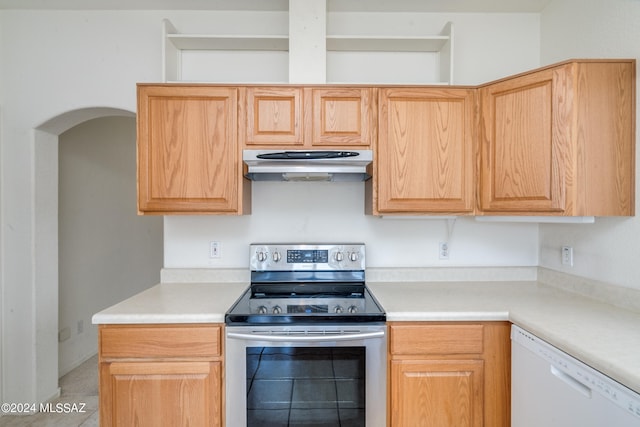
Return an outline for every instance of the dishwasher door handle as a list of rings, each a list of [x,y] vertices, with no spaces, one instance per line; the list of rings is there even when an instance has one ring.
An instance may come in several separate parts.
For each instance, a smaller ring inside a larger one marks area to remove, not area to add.
[[[592,393],[592,389],[580,382],[572,376],[552,365],[551,364],[550,370],[553,375],[587,398],[591,398]]]

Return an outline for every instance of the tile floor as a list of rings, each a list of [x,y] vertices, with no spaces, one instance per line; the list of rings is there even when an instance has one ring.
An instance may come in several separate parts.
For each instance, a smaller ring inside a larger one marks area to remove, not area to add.
[[[55,408],[55,404],[60,403],[63,411],[67,408],[72,409],[74,405],[78,408],[84,404],[84,412],[58,413],[39,413],[32,415],[8,415],[0,417],[0,427],[98,427],[98,380],[97,355],[86,361],[77,368],[67,374],[60,379],[61,395],[52,402]]]

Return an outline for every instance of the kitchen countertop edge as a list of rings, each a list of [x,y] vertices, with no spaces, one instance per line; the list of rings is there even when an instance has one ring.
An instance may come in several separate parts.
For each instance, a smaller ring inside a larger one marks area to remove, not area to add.
[[[614,379],[630,389],[640,393],[640,359],[634,356],[640,353],[640,334],[637,327],[640,323],[640,312],[623,308],[537,281],[460,282],[375,282],[366,284],[384,308],[389,322],[418,321],[510,321]],[[92,319],[93,324],[116,324],[223,323],[225,313],[249,286],[246,282],[226,283],[161,283],[95,314]]]

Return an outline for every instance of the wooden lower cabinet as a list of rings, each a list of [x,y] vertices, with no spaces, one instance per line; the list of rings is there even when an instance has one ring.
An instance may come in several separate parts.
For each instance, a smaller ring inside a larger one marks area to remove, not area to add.
[[[462,322],[450,323],[428,322],[391,322],[389,326],[389,362],[388,425],[395,427],[411,426],[448,427],[508,427],[510,423],[510,324],[506,322]]]
[[[479,427],[483,425],[481,415],[483,411],[482,404],[483,360],[427,360],[423,361],[407,360],[391,361],[392,389],[391,400],[394,406],[392,426],[468,426]]]
[[[221,341],[222,325],[101,325],[99,339],[100,423],[101,427],[112,426],[223,426],[223,362]]]

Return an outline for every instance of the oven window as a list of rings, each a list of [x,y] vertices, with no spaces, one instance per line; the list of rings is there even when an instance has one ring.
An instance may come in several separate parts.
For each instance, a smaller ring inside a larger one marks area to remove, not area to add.
[[[246,352],[247,368],[247,427],[266,426],[365,426],[365,347],[249,347]]]

